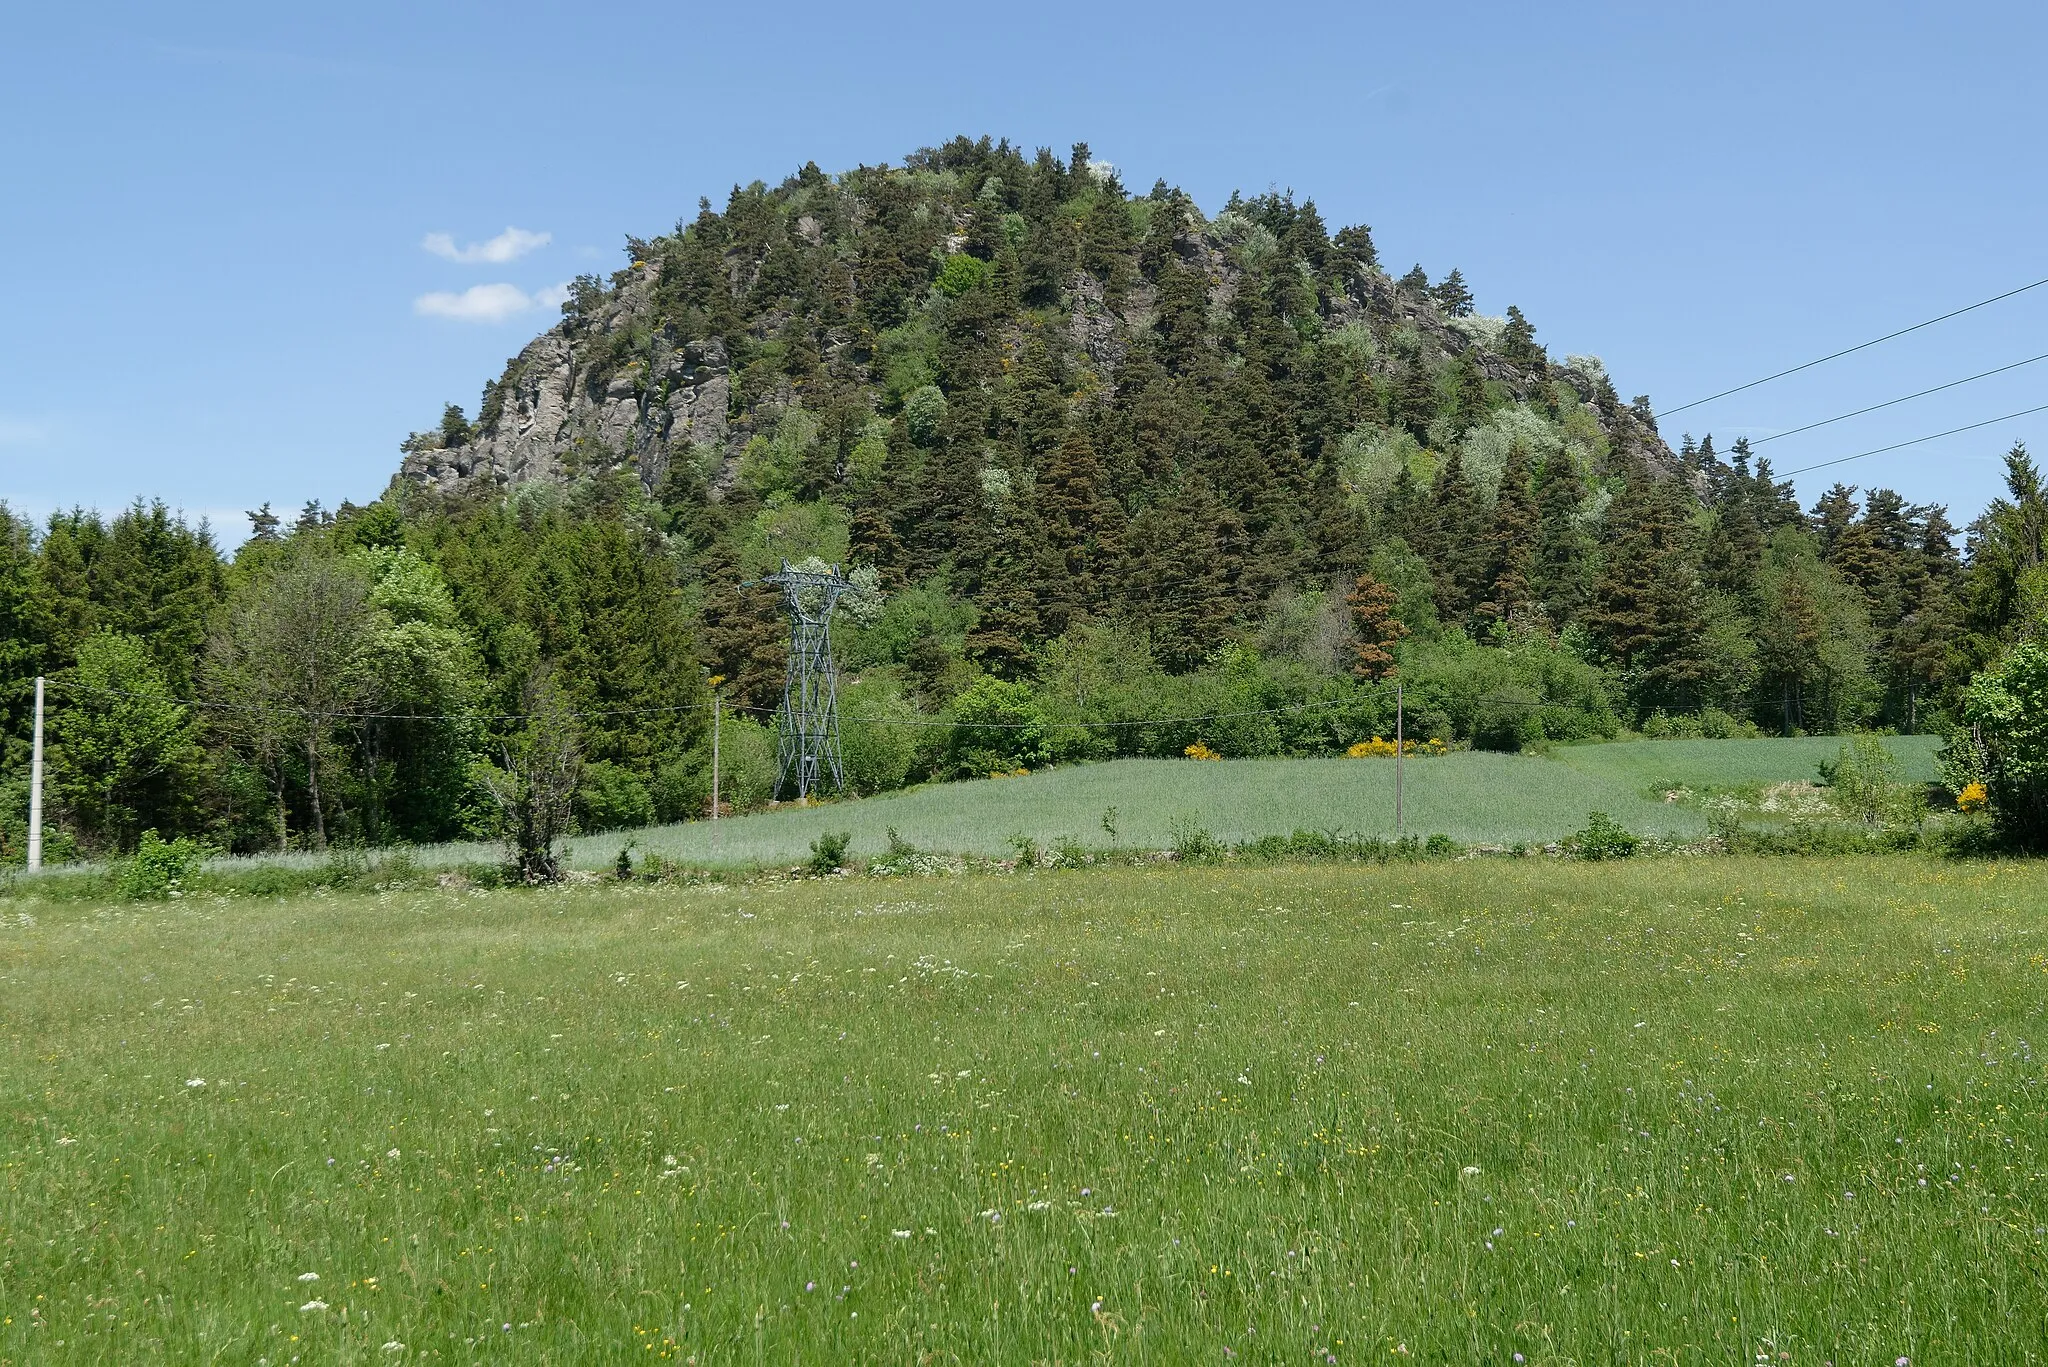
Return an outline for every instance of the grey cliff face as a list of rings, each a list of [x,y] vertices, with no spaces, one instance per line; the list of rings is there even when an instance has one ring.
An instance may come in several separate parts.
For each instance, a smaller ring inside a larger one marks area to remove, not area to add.
[[[408,452],[399,478],[448,492],[487,486],[503,488],[530,481],[561,482],[598,465],[623,464],[635,470],[650,490],[660,483],[675,453],[698,447],[726,448],[735,435],[728,420],[731,380],[725,343],[717,338],[680,342],[658,334],[640,355],[609,375],[598,373],[586,358],[603,350],[609,337],[647,324],[652,268],[646,269],[615,294],[598,317],[578,324],[565,319],[529,344],[509,366],[498,388],[498,412],[485,415],[472,439],[464,445]]]

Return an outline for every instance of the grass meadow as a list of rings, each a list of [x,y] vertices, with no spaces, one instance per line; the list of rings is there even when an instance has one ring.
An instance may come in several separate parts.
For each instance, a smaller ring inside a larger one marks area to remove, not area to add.
[[[1596,865],[1538,859],[1302,868],[1160,867],[945,878],[572,887],[535,892],[400,886],[373,893],[125,904],[0,900],[0,1363],[1034,1362],[2029,1363],[2048,1358],[2048,1097],[2033,1046],[2048,997],[2048,868],[1904,858],[1765,860],[1731,857]]]

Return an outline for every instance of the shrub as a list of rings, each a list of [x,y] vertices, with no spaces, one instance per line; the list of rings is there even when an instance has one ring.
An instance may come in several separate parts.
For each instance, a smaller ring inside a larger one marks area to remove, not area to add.
[[[2015,645],[1995,667],[1975,677],[1964,694],[1963,717],[1979,738],[1982,775],[1995,826],[2005,839],[2026,849],[2048,847],[2048,644],[2032,639]]]
[[[775,733],[767,726],[728,714],[723,723],[721,739],[721,800],[737,812],[764,805],[772,795],[777,772]]]
[[[926,384],[909,393],[904,400],[904,415],[907,433],[918,446],[929,446],[937,440],[940,427],[948,411],[948,403],[944,394],[936,385]]]
[[[1588,815],[1588,825],[1570,839],[1570,845],[1579,858],[1595,861],[1629,858],[1636,854],[1641,844],[1640,840],[1606,813],[1592,810]]]
[[[884,678],[864,678],[848,684],[840,693],[842,724],[842,755],[847,785],[856,794],[869,795],[902,787],[913,770],[921,737],[921,714],[904,699],[895,684]]]
[[[1220,761],[1223,757],[1205,744],[1199,741],[1186,747],[1183,753],[1187,758],[1200,761]]]
[[[837,872],[846,862],[851,839],[851,832],[824,832],[811,843],[811,855],[807,865],[810,872],[822,876]]]
[[[1346,756],[1353,759],[1390,758],[1403,754],[1412,757],[1436,757],[1450,753],[1450,748],[1440,737],[1421,741],[1409,739],[1398,743],[1375,736],[1370,740],[1356,743],[1346,748]]]
[[[1858,736],[1842,744],[1835,759],[1821,763],[1820,776],[1830,786],[1829,801],[1837,810],[1870,826],[1915,821],[1921,813],[1921,799],[1916,789],[1904,779],[1897,760],[1876,736]]]
[[[1172,852],[1177,859],[1188,862],[1198,862],[1216,858],[1223,853],[1223,846],[1210,831],[1191,818],[1174,819],[1169,826]]]
[[[954,700],[947,758],[949,770],[960,776],[979,776],[997,772],[1008,773],[1043,765],[1050,757],[1050,747],[1042,715],[1030,685],[983,676]]]
[[[136,852],[120,869],[116,886],[117,895],[124,900],[165,900],[182,896],[184,883],[196,872],[206,856],[206,851],[193,839],[184,837],[168,842],[163,841],[153,828],[141,834]]]
[[[990,263],[962,252],[954,254],[947,258],[936,279],[937,288],[948,297],[957,297],[984,284],[991,273]]]
[[[646,785],[626,767],[609,761],[597,761],[585,764],[575,800],[575,812],[580,830],[591,832],[646,826],[655,820],[655,802]]]

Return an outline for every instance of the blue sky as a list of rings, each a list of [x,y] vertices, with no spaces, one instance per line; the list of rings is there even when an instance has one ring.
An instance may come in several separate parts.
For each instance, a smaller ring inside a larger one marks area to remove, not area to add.
[[[1163,175],[1213,212],[1233,189],[1294,188],[1335,224],[1369,221],[1390,269],[1461,267],[1487,313],[1519,303],[1553,352],[1602,355],[1620,389],[1667,408],[2047,275],[2039,68],[2048,10],[2024,5],[1069,5],[603,5],[367,3],[6,6],[0,23],[0,497],[29,512],[158,495],[240,538],[243,508],[374,498],[397,466],[397,443],[454,399],[472,411],[484,381],[554,316],[548,291],[579,272],[617,267],[624,234],[656,234],[736,182],[891,159],[961,131],[1063,149],[1083,139],[1140,191]],[[1664,429],[1752,439],[2048,351],[2048,286],[1899,341],[1670,419]],[[2048,413],[1800,478],[1808,502],[1834,477],[1950,504],[1963,523],[1996,491],[1999,454],[2017,438],[2048,456]],[[2048,403],[2048,362],[1764,447],[1782,470]]]

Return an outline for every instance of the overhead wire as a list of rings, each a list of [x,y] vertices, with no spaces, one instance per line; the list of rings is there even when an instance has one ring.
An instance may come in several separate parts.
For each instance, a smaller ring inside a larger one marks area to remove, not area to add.
[[[1783,472],[1783,478],[1850,462],[1994,425],[2021,417],[2048,411],[2048,403],[2028,409],[1869,450],[1812,464]]]
[[[1099,729],[1176,725],[1263,716],[1286,715],[1347,706],[1353,699],[1333,698],[1269,708],[1208,712],[1173,716],[1109,720],[1068,720],[1046,719],[1024,722],[983,722],[928,718],[846,717],[841,720],[864,725],[955,728],[960,729]],[[94,695],[149,700],[175,706],[293,716],[336,722],[378,720],[435,721],[526,721],[545,714],[517,713],[463,713],[441,714],[341,712],[285,707],[261,707],[91,687],[53,677],[51,686]],[[650,708],[608,709],[558,714],[571,718],[669,714],[712,710],[711,703]],[[1568,705],[1552,701],[1485,697],[1473,701],[1487,705],[1537,707]],[[726,702],[724,711],[774,716],[779,710]]]
[[[1659,420],[1818,366],[2027,292],[2048,284],[2048,277],[2035,281],[1909,326],[1693,401],[1655,413],[1654,417]]]
[[[2048,359],[2048,352],[1959,379],[1798,427],[1751,440],[1749,444],[1751,448],[1900,404],[2029,365]]]

